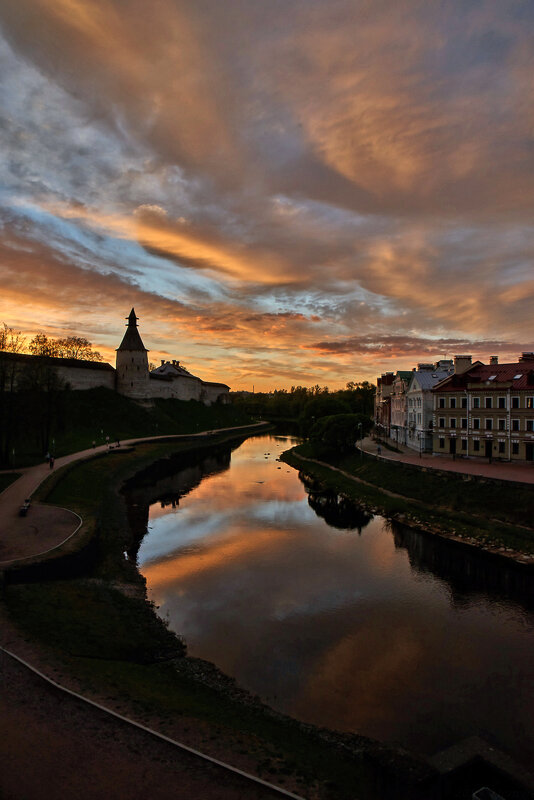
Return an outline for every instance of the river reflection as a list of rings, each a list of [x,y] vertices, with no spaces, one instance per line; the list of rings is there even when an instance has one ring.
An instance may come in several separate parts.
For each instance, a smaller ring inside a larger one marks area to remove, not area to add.
[[[463,550],[455,554],[444,544],[410,531],[318,494],[276,457],[293,443],[289,438],[260,437],[249,439],[232,453],[230,470],[213,471],[185,496],[178,492],[175,505],[152,504],[148,529],[137,558],[152,598],[175,631],[185,636],[190,654],[211,660],[271,705],[305,721],[364,734],[430,754],[469,735],[481,735],[528,766],[534,755],[533,694],[534,678],[534,630],[529,583],[509,569],[507,579],[494,579],[503,568],[479,558],[463,569]]]

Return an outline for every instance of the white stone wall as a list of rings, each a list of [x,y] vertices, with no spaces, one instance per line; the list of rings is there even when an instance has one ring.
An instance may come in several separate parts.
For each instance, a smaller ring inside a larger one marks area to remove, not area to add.
[[[149,398],[171,398],[183,400],[200,400],[201,396],[202,382],[198,378],[178,377],[170,381],[163,381],[153,379],[149,380],[148,393]]]
[[[115,389],[115,370],[106,370],[86,368],[68,367],[58,366],[54,368],[60,378],[70,385],[73,390],[85,390],[100,387]]]
[[[229,388],[223,384],[215,384],[203,383],[203,402],[208,406],[218,402],[223,403],[229,403]]]

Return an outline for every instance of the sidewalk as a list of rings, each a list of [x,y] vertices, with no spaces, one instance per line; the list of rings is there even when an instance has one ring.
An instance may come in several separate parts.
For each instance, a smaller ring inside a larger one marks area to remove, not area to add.
[[[80,525],[80,518],[74,512],[51,506],[32,503],[26,517],[19,516],[19,510],[24,501],[32,496],[41,483],[48,477],[51,471],[47,462],[21,470],[12,470],[23,474],[0,494],[0,568],[20,559],[28,559],[43,554],[48,550],[56,548],[75,532]],[[253,425],[239,426],[187,434],[176,434],[144,437],[122,441],[120,446],[128,446],[161,440],[203,438],[219,433],[238,431],[244,428],[248,430],[255,427],[264,427],[267,423],[260,422]],[[72,462],[86,460],[108,451],[109,447],[105,444],[55,459],[54,471]]]
[[[385,461],[398,461],[427,469],[433,469],[473,475],[501,480],[519,482],[529,484],[534,484],[534,464],[520,464],[505,462],[493,461],[489,463],[487,459],[479,459],[456,457],[441,456],[424,453],[420,456],[418,452],[399,444],[390,443],[395,446],[402,452],[397,453],[388,449],[382,444],[380,458]],[[364,452],[370,455],[378,456],[377,449],[379,445],[369,437],[362,440],[362,448]]]

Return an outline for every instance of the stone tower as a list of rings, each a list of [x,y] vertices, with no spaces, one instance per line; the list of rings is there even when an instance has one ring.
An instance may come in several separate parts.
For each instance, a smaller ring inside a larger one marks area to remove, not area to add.
[[[128,318],[127,330],[119,347],[116,352],[116,388],[119,393],[135,399],[146,399],[149,395],[149,376],[147,351],[142,342],[137,326],[137,318],[133,307]]]

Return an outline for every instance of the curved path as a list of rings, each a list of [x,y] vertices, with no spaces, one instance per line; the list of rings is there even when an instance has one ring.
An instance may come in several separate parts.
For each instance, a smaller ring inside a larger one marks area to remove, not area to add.
[[[82,800],[128,800],[146,798],[153,800],[190,800],[197,797],[206,800],[269,800],[282,797],[303,800],[300,796],[191,748],[62,687],[1,647],[2,690],[0,699],[0,797],[16,800],[55,800],[60,797]]]
[[[80,518],[75,514],[65,509],[33,503],[26,517],[19,516],[19,509],[26,499],[31,498],[38,487],[50,475],[50,466],[46,463],[23,469],[20,477],[0,494],[0,569],[18,560],[34,558],[43,555],[59,546],[80,527]],[[204,439],[215,434],[236,432],[263,427],[269,423],[261,422],[254,425],[217,429],[191,434],[179,434],[136,438],[122,441],[121,445],[126,446],[163,440],[179,440],[195,438]],[[85,460],[108,451],[108,444],[91,448],[56,459],[54,469],[58,469],[67,464],[77,461]]]

